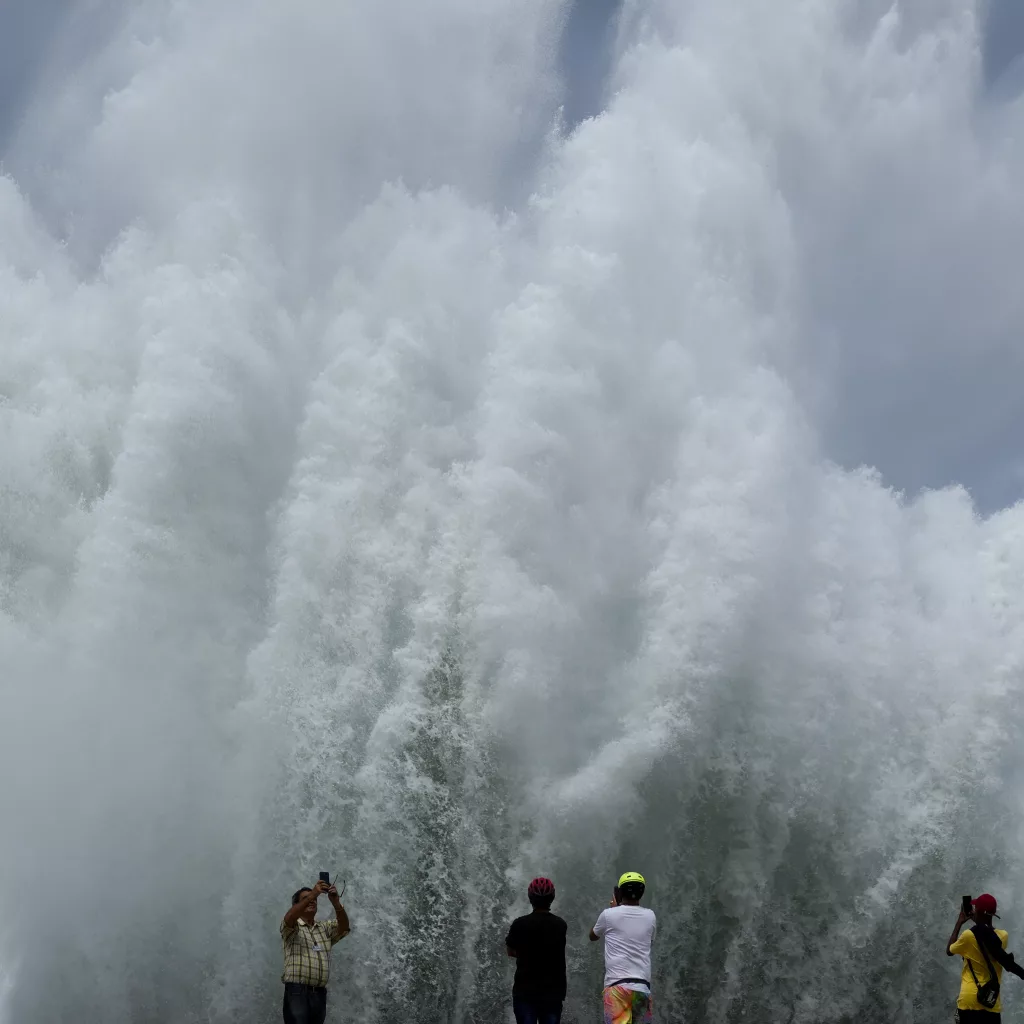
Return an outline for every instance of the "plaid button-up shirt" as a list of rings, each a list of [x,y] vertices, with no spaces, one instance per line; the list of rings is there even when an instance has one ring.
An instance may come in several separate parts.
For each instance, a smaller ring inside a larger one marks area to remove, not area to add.
[[[331,947],[339,940],[337,920],[316,921],[310,926],[301,921],[290,927],[282,920],[280,931],[282,937],[284,960],[283,982],[323,987],[328,983]]]

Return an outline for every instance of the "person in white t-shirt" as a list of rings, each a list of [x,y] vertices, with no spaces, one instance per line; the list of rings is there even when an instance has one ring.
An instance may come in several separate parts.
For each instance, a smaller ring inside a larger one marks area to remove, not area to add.
[[[626,872],[619,878],[610,907],[602,912],[590,933],[591,942],[604,939],[605,968],[603,1002],[605,1024],[653,1024],[653,1004],[651,994],[651,946],[656,933],[656,916],[652,911],[639,905],[645,890],[645,878],[637,872]]]

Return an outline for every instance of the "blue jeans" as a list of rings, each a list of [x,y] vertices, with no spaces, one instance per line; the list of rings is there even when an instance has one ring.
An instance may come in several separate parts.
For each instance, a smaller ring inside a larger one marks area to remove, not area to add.
[[[517,1024],[560,1024],[562,1009],[562,1003],[542,1002],[536,1002],[513,995],[513,1010]]]

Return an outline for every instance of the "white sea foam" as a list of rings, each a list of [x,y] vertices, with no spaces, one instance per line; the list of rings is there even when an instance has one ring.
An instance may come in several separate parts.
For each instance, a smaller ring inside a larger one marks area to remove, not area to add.
[[[346,878],[354,931],[335,955],[335,1020],[501,1020],[508,997],[502,931],[530,874],[552,874],[572,930],[569,1016],[590,1014],[600,966],[583,939],[620,870],[643,870],[660,920],[656,987],[665,1019],[912,1020],[945,1011],[954,981],[932,957],[961,891],[993,889],[1010,908],[1016,896],[1024,523],[1019,506],[982,516],[961,486],[905,497],[891,486],[964,480],[992,494],[1013,492],[1014,459],[999,447],[1017,415],[1024,106],[982,95],[977,8],[965,0],[889,5],[817,0],[795,5],[629,0],[622,14],[607,110],[566,136],[557,133],[555,42],[566,13],[555,0],[353,4],[220,2],[111,6],[105,39],[71,64],[65,45],[9,152],[0,190],[0,646],[4,654],[0,813],[0,963],[18,962],[7,1001],[13,1019],[276,1020],[279,918],[291,890],[324,869]],[[885,973],[895,945],[913,954],[898,986]]]

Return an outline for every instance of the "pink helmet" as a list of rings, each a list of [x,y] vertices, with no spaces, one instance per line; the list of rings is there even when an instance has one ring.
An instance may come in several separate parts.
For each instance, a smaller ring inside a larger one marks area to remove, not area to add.
[[[555,893],[555,888],[553,882],[549,879],[545,877],[536,877],[529,883],[528,890],[528,895],[532,897],[539,897],[545,899],[554,897]]]

